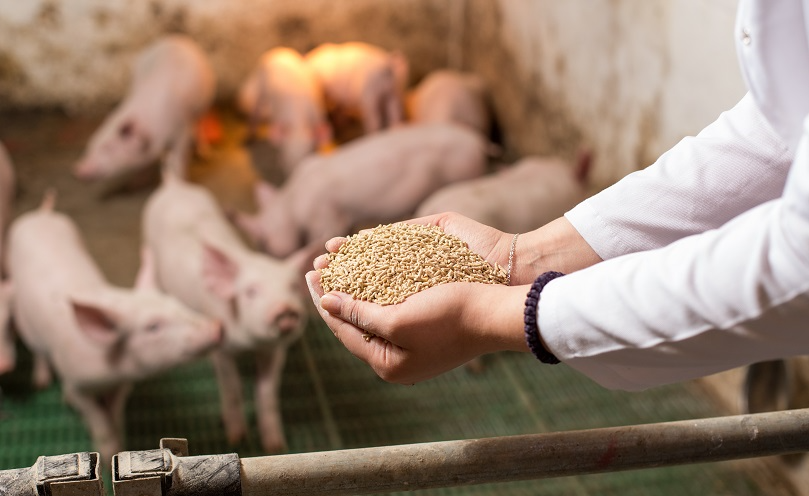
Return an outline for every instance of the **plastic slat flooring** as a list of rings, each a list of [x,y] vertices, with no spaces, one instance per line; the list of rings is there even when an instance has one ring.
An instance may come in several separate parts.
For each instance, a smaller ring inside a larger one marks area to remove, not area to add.
[[[463,367],[441,377],[411,387],[385,384],[364,364],[349,354],[317,318],[308,328],[302,341],[291,348],[281,389],[283,418],[291,453],[585,429],[719,416],[708,401],[683,385],[666,386],[639,393],[608,391],[563,365],[553,367],[541,365],[527,354],[507,353],[484,357],[484,371],[475,374]],[[201,360],[137,384],[128,402],[126,424],[127,450],[157,449],[160,437],[187,437],[192,455],[236,452],[242,457],[263,456],[258,440],[250,379],[254,367],[248,355],[241,361],[250,429],[248,439],[238,446],[228,446],[219,418],[218,394],[210,363]],[[747,475],[722,462],[582,476],[415,491],[401,494],[434,495],[681,495],[686,494],[739,496],[765,494]],[[18,369],[0,378],[4,398],[0,407],[0,469],[30,467],[38,456],[93,450],[80,417],[62,403],[58,383],[41,392],[29,386],[30,356],[20,348]],[[105,486],[110,494],[109,474],[105,474]]]

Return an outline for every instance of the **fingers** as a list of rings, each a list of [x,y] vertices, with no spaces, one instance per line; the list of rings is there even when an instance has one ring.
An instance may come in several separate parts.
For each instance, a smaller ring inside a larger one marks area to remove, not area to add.
[[[325,296],[320,281],[320,273],[316,271],[310,271],[305,276],[313,302],[319,313],[339,339],[344,340],[338,334],[345,329],[350,329],[354,331],[347,334],[357,334],[361,339],[363,334],[376,334],[377,329],[369,315],[374,313],[374,307],[382,308],[376,304],[354,300],[348,295],[334,291]]]
[[[391,369],[391,363],[401,361],[404,356],[404,350],[384,339],[375,336],[373,332],[374,327],[364,318],[362,305],[356,303],[363,303],[370,308],[377,305],[364,302],[358,302],[343,294],[337,293],[323,294],[323,290],[320,284],[320,274],[316,271],[310,271],[305,276],[313,301],[318,312],[338,340],[355,356],[367,363],[385,380],[386,371]]]
[[[390,337],[387,334],[380,323],[385,321],[384,307],[375,303],[365,301],[357,300],[344,293],[333,291],[323,296],[320,303],[322,308],[333,317],[336,317],[349,323],[364,333],[369,333],[375,335],[383,335],[386,339]]]
[[[335,237],[330,239],[325,243],[325,247],[328,252],[331,253],[337,252],[342,245],[347,241],[347,237]],[[327,267],[329,262],[328,257],[328,253],[317,256],[313,261],[313,269],[319,270]]]
[[[328,266],[329,262],[329,258],[328,254],[324,254],[319,256],[314,259],[313,264],[314,269],[319,270],[324,268]]]
[[[305,277],[310,293],[317,308],[320,309],[320,298],[323,294],[323,290],[320,284],[320,273],[315,270],[306,273]]]
[[[347,237],[334,237],[329,240],[325,243],[325,247],[328,252],[334,252],[338,251],[340,247],[347,241]]]

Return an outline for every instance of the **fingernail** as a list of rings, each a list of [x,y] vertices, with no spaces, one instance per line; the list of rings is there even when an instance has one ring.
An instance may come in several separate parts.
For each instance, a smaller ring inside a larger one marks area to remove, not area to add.
[[[330,293],[328,293],[321,297],[320,306],[330,314],[339,314],[341,309],[341,304],[342,302],[340,298]]]

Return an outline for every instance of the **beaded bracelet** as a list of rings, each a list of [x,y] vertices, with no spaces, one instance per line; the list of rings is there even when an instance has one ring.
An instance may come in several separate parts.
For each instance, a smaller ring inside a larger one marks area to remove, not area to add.
[[[525,337],[528,347],[537,359],[546,364],[557,364],[561,361],[543,346],[539,337],[539,333],[537,321],[537,307],[539,300],[540,294],[547,283],[556,278],[563,276],[565,274],[558,272],[550,271],[542,274],[534,281],[529,291],[525,302],[524,319],[525,328],[524,326]]]

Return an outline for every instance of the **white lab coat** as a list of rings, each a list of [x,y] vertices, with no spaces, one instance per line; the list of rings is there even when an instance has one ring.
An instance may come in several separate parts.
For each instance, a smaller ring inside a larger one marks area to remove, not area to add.
[[[699,377],[754,362],[809,353],[809,119],[809,48],[809,0],[741,0],[735,29],[739,59],[749,92],[739,103],[695,137],[686,138],[646,169],[632,174],[568,212],[566,216],[605,262],[550,282],[542,292],[538,312],[539,329],[550,350],[561,360],[606,387],[632,390]]]

